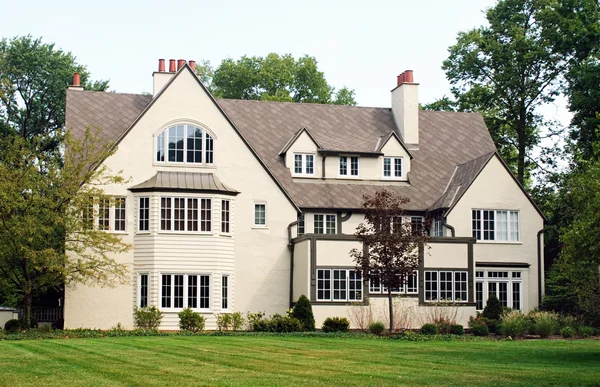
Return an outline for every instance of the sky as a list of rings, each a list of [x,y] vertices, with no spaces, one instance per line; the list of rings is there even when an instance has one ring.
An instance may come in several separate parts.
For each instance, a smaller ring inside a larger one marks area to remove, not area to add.
[[[415,82],[419,83],[419,102],[427,103],[450,93],[450,86],[441,67],[448,54],[447,48],[456,42],[457,33],[485,24],[484,10],[494,4],[496,0],[423,0],[417,1],[395,0],[346,1],[330,0],[278,1],[272,0],[232,1],[130,1],[32,0],[12,1],[4,0],[0,8],[4,15],[0,24],[0,38],[31,34],[74,54],[80,64],[86,64],[94,79],[110,79],[110,90],[128,93],[152,92],[152,72],[157,70],[158,59],[208,60],[216,66],[225,58],[237,59],[243,55],[264,56],[272,52],[280,54],[289,53],[296,57],[307,54],[315,57],[328,82],[338,89],[344,86],[355,90],[357,103],[362,106],[390,107],[391,102],[390,91],[396,84],[396,76],[407,69],[413,70]],[[547,115],[564,115],[564,104],[559,103],[544,110]]]

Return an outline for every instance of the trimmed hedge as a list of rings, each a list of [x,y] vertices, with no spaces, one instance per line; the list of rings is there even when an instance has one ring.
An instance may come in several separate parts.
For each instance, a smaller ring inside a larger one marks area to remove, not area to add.
[[[348,319],[344,317],[328,317],[322,325],[323,332],[347,332],[349,329],[350,323]]]

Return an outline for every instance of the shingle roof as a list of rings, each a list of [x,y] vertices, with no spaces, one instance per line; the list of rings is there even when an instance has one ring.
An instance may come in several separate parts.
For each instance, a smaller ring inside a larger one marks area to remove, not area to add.
[[[229,194],[238,194],[239,192],[223,184],[218,177],[211,173],[183,172],[159,171],[156,175],[145,181],[130,188],[133,191],[142,191],[159,189],[164,190],[182,190],[206,192],[217,192]]]
[[[380,108],[294,103],[236,100],[218,100],[217,102],[254,149],[260,158],[300,208],[323,208],[360,209],[363,195],[373,195],[378,189],[385,188],[410,199],[406,210],[429,210],[442,196],[456,166],[488,154],[496,150],[482,117],[478,114],[426,111],[419,111],[420,142],[418,150],[410,150],[413,156],[409,178],[410,184],[403,182],[361,182],[345,183],[306,179],[294,180],[279,153],[300,128],[306,127],[318,143],[326,150],[354,152],[375,152],[380,138],[388,136],[396,127],[390,108]],[[67,128],[82,129],[87,125],[101,127],[108,140],[117,141],[153,98],[147,95],[118,94],[67,90]]]

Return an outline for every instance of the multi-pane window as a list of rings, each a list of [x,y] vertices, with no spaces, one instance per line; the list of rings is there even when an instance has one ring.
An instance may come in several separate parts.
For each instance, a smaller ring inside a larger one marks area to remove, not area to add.
[[[472,210],[472,236],[478,240],[501,241],[520,241],[520,234],[519,211],[499,210],[481,210]]]
[[[230,308],[229,307],[229,277],[228,275],[224,275],[222,276],[221,297],[221,308],[225,310]]]
[[[161,277],[161,289],[160,304],[161,308],[169,308],[182,309],[188,307],[195,309],[210,309],[210,275],[184,274],[163,274]]]
[[[432,237],[442,237],[444,236],[443,223],[443,219],[440,217],[438,217],[434,219],[432,223],[431,234]]]
[[[170,163],[187,163],[198,164],[200,163],[213,164],[213,137],[205,130],[193,125],[178,124],[165,129],[156,136],[156,161]],[[203,150],[203,144],[205,145]]]
[[[297,231],[297,235],[300,236],[304,234],[305,232],[305,215],[303,214],[301,214],[298,220]]]
[[[425,271],[425,301],[440,301],[463,302],[468,302],[468,297],[467,287],[468,283],[468,275],[466,271]]]
[[[359,176],[359,157],[351,156],[353,157],[340,156],[339,161],[339,176]]]
[[[266,226],[266,204],[261,204],[259,203],[254,205],[254,225],[262,227]]]
[[[207,198],[161,197],[161,209],[160,230],[164,231],[209,232],[211,231],[212,200]]]
[[[413,235],[419,235],[423,234],[424,230],[424,221],[422,216],[412,216],[410,217],[411,223],[411,231]]]
[[[314,234],[336,234],[336,214],[314,214]]]
[[[353,269],[317,269],[317,300],[322,301],[358,301],[362,300],[362,273]]]
[[[383,162],[383,176],[386,178],[402,178],[402,157],[384,157]]]
[[[400,288],[392,288],[392,293],[397,294],[418,294],[418,272],[416,271],[406,277],[401,283]],[[369,292],[373,294],[388,294],[388,288],[382,284],[380,278],[376,276],[372,276],[369,280]]]
[[[503,306],[520,310],[522,307],[522,271],[478,270],[476,273],[476,287],[475,285],[476,306],[477,310],[483,310],[490,296],[494,294]]]
[[[138,306],[142,308],[148,306],[148,300],[149,278],[148,274],[140,274],[138,278],[139,278],[139,293]]]
[[[230,200],[222,200],[221,203],[221,232],[224,233],[230,233]]]
[[[96,198],[90,197],[82,214],[85,228],[90,229],[97,228],[95,229],[112,232],[126,232],[126,227],[125,219],[126,215],[126,197],[104,197]]]
[[[294,153],[294,175],[303,175],[314,176],[314,155],[312,154]]]

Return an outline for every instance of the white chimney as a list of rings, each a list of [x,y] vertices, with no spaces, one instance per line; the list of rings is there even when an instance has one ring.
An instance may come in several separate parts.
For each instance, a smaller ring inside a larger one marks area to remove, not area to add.
[[[397,77],[397,87],[392,90],[392,112],[401,138],[405,144],[410,149],[418,149],[419,140],[418,117],[418,84],[413,81],[413,70],[407,70]]]
[[[172,77],[176,71],[175,64],[175,60],[170,58],[169,70],[167,73],[165,70],[165,59],[159,59],[159,64],[158,71],[153,73],[153,96],[156,96],[160,91]]]

